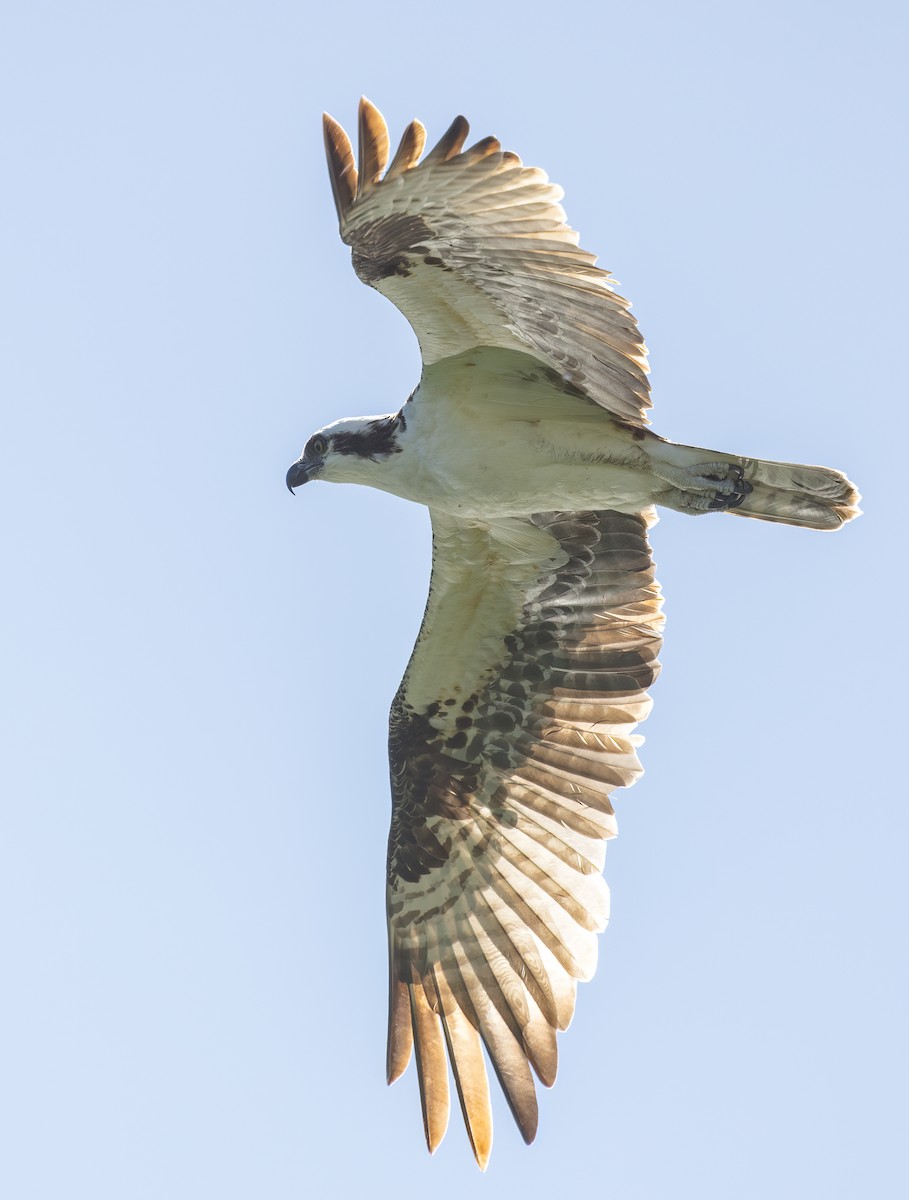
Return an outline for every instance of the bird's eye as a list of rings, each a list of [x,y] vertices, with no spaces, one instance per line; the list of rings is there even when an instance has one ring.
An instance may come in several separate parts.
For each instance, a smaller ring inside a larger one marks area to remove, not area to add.
[[[326,439],[320,436],[313,438],[311,445],[312,452],[317,456],[322,457],[326,452],[328,447]]]

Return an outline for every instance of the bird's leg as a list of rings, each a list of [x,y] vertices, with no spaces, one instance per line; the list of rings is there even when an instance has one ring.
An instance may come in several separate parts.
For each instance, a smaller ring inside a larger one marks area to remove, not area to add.
[[[658,502],[688,512],[722,511],[738,507],[753,489],[746,477],[746,461],[732,456],[721,458],[715,452],[661,441],[650,452],[650,469],[655,476],[671,485],[672,491],[667,496],[659,498]]]

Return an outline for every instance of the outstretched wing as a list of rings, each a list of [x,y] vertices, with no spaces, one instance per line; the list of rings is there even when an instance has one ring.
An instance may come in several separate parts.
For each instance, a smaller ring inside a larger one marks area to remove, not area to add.
[[[480,525],[433,513],[434,560],[430,596],[420,635],[390,714],[390,758],[393,810],[389,844],[387,895],[390,945],[389,1083],[404,1072],[415,1044],[426,1137],[431,1152],[443,1138],[449,1116],[447,1050],[474,1154],[482,1167],[489,1158],[492,1128],[483,1043],[526,1141],[534,1137],[538,1111],[530,1066],[548,1087],[556,1075],[556,1031],[565,1029],[573,1015],[576,981],[591,978],[596,962],[596,934],[607,924],[608,890],[602,876],[606,841],[616,830],[609,793],[632,783],[641,771],[632,730],[651,707],[646,689],[657,674],[662,616],[646,533],[653,510],[643,515],[613,512],[549,513]]]
[[[328,114],[324,116],[326,148],[342,239],[352,247],[353,264],[360,278],[391,299],[414,326],[425,364],[480,346],[493,346],[531,353],[616,416],[637,424],[647,424],[644,412],[650,405],[645,347],[627,302],[612,290],[609,273],[595,266],[596,257],[578,248],[578,235],[565,222],[561,191],[541,169],[527,167],[492,136],[463,151],[469,125],[460,115],[421,163],[426,131],[417,120],[408,127],[388,170],[389,143],[386,125],[379,111],[364,98],[359,113],[359,170],[347,134]]]

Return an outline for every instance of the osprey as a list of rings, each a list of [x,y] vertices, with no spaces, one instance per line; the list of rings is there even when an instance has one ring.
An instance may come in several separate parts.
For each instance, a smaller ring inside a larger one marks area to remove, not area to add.
[[[324,115],[325,142],[340,231],[360,278],[393,301],[416,330],[424,364],[419,385],[397,414],[340,420],[315,432],[286,476],[289,489],[312,480],[366,484],[428,506],[434,535],[429,597],[420,633],[390,713],[391,822],[387,874],[390,979],[388,1081],[398,1079],[415,1051],[427,1145],[434,1151],[448,1127],[449,1061],[474,1155],[485,1169],[493,1137],[484,1045],[525,1141],[536,1135],[537,1107],[533,1075],[549,1087],[556,1076],[556,1035],[572,1018],[577,981],[590,979],[609,908],[603,871],[606,840],[617,833],[610,793],[640,776],[635,727],[648,714],[663,621],[647,535],[658,505],[694,515],[715,511],[831,531],[857,515],[857,491],[844,475],[828,468],[772,462],[671,443],[649,431],[646,350],[628,306],[565,221],[561,190],[490,136],[464,150],[469,125],[460,115],[421,162],[426,132],[417,120],[407,127],[390,165],[387,127],[378,110],[364,98],[359,107],[359,162],[342,127]]]

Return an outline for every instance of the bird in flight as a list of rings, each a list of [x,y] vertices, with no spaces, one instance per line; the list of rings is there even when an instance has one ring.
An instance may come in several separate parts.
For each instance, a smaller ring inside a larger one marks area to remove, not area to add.
[[[635,727],[648,714],[664,620],[647,535],[658,505],[692,515],[722,513],[832,531],[857,515],[858,492],[843,474],[829,468],[766,461],[669,442],[649,430],[646,349],[628,306],[565,221],[560,189],[489,136],[464,150],[469,125],[460,115],[424,158],[425,127],[409,124],[390,163],[388,129],[378,109],[360,101],[358,160],[342,127],[324,115],[325,144],[340,230],[359,278],[389,298],[411,321],[424,365],[419,385],[396,414],[341,419],[313,433],[285,479],[290,489],[313,480],[366,484],[429,507],[433,537],[432,574],[423,624],[390,713],[389,747],[392,811],[386,870],[390,970],[387,1080],[397,1080],[415,1054],[427,1145],[434,1152],[446,1132],[450,1106],[448,1063],[476,1161],[485,1169],[492,1146],[492,1122],[484,1046],[524,1140],[534,1139],[538,1115],[533,1075],[549,1087],[557,1074],[556,1034],[572,1020],[577,981],[591,978],[609,907],[603,870],[606,841],[617,833],[610,793],[640,776]]]

